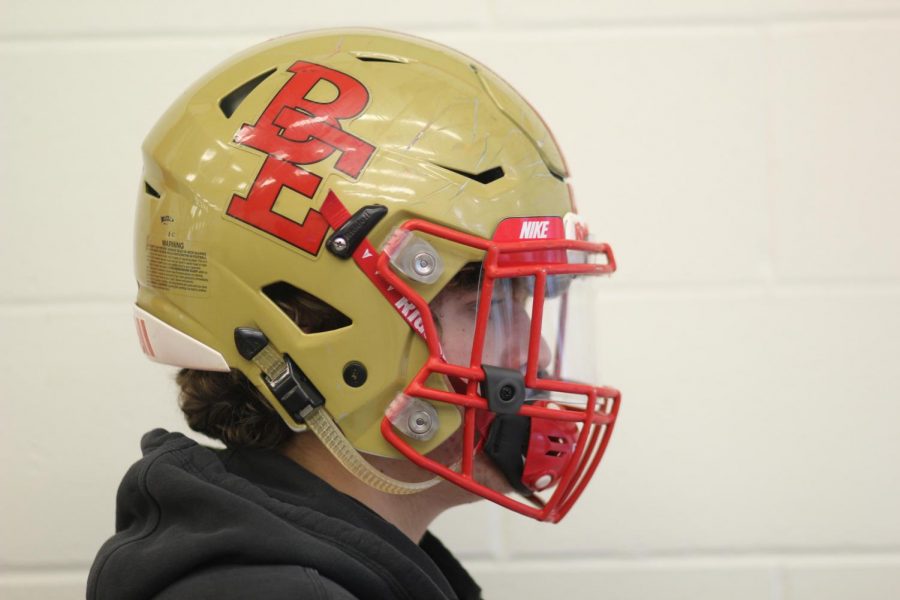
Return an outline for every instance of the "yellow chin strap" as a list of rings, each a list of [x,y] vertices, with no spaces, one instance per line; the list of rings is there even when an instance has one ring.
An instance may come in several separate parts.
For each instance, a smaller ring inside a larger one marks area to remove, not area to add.
[[[385,493],[400,495],[419,493],[440,483],[441,478],[437,477],[421,482],[407,482],[398,480],[383,473],[370,464],[352,445],[334,421],[324,406],[324,400],[289,357],[280,354],[260,331],[240,327],[235,333],[239,351],[264,373],[266,382],[276,399],[284,405],[285,401],[295,405],[300,401],[303,406],[298,412],[306,425],[343,467],[368,486]]]

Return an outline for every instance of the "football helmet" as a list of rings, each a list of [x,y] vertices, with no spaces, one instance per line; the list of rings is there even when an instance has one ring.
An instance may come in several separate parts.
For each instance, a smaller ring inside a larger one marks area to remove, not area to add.
[[[372,30],[332,30],[282,37],[260,44],[222,63],[188,89],[161,118],[143,144],[144,171],[136,218],[135,270],[139,288],[134,312],[142,349],[152,360],[193,369],[243,372],[292,430],[312,429],[347,467],[369,484],[392,493],[412,493],[431,484],[393,481],[366,465],[365,454],[407,459],[436,475],[508,508],[540,520],[559,521],[579,497],[604,453],[618,413],[620,392],[595,384],[588,374],[596,357],[583,342],[593,339],[591,281],[616,270],[610,246],[594,241],[575,211],[563,156],[539,115],[509,85],[478,62],[446,47],[413,37]],[[271,299],[268,289],[286,285],[343,316],[328,330],[303,329]],[[485,456],[504,484],[481,477],[473,464]],[[438,459],[439,448],[454,447],[455,460]]]

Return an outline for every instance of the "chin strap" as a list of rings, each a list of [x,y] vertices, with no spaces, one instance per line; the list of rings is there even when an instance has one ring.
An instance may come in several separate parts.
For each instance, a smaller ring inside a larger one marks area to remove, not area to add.
[[[261,331],[249,328],[237,328],[235,332],[235,339],[238,350],[245,359],[249,360],[263,372],[265,382],[279,403],[296,420],[302,420],[341,465],[366,485],[382,492],[397,495],[406,495],[422,492],[440,483],[441,478],[437,477],[421,482],[407,482],[395,479],[376,469],[356,450],[337,425],[324,407],[325,400],[311,382],[288,355],[283,355],[275,350]]]
[[[350,443],[324,408],[318,408],[313,410],[305,418],[306,424],[344,468],[364,483],[382,492],[398,495],[405,495],[417,493],[428,489],[440,483],[441,478],[437,477],[421,482],[406,482],[395,479],[379,471],[366,460],[359,453]]]

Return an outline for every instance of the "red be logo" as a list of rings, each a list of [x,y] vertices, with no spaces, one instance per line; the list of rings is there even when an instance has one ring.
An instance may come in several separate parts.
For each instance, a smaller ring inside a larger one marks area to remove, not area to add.
[[[300,166],[319,163],[336,152],[340,153],[334,168],[351,177],[357,178],[374,151],[374,146],[343,130],[339,121],[359,116],[368,102],[368,91],[359,81],[345,74],[317,64],[298,61],[288,69],[294,73],[253,125],[245,124],[234,136],[234,142],[266,153],[267,157],[247,196],[233,195],[226,213],[312,254],[317,254],[329,226],[319,211],[310,208],[302,224],[274,212],[273,207],[282,188],[286,187],[308,198],[314,197],[322,178]],[[337,95],[331,102],[323,103],[307,99],[311,90],[323,79],[337,88]]]

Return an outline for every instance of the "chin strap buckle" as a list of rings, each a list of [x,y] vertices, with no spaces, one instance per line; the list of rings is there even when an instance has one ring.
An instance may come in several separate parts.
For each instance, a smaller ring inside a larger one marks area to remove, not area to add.
[[[263,379],[273,394],[289,414],[297,420],[304,419],[315,409],[325,404],[325,400],[315,387],[288,355],[283,355],[284,368],[280,374],[272,380],[267,373]]]
[[[237,328],[234,333],[236,346],[241,356],[252,362],[263,371],[263,379],[275,398],[295,421],[305,420],[313,410],[324,405],[325,399],[303,372],[288,355],[281,355],[272,347],[267,338],[260,330],[252,328]]]

